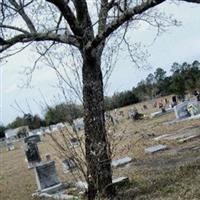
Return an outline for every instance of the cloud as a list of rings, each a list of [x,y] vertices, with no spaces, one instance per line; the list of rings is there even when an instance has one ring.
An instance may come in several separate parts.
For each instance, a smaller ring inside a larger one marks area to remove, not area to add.
[[[8,94],[10,94],[15,92],[19,89],[16,84],[17,83],[15,83],[11,85],[5,89],[5,93]]]

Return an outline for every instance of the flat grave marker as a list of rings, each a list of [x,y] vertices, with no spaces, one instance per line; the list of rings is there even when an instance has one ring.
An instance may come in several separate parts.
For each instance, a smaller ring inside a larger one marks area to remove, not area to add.
[[[128,164],[132,162],[133,159],[132,158],[127,156],[127,157],[122,158],[115,160],[112,161],[111,165],[114,167],[120,167]]]
[[[145,149],[145,153],[151,153],[152,154],[157,152],[162,151],[167,149],[167,146],[165,145],[157,145],[155,146],[150,147],[146,148]]]

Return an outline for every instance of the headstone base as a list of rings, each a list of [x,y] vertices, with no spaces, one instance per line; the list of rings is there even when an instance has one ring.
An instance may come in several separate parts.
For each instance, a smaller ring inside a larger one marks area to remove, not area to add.
[[[60,183],[59,184],[46,188],[38,192],[50,194],[55,193],[63,189],[63,185],[64,184]]]

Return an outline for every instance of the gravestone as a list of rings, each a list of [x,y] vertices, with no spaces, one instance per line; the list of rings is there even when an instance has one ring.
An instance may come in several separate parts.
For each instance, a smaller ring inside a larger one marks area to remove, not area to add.
[[[41,159],[37,144],[35,143],[29,142],[25,144],[24,143],[24,148],[28,163],[29,167],[30,168],[34,167],[36,165],[41,162]]]
[[[33,136],[26,137],[24,140],[24,149],[27,159],[28,163],[28,167],[31,168],[35,166],[41,162],[41,159],[39,151],[37,144],[37,143],[41,141],[39,135],[31,135]]]
[[[25,144],[26,143],[30,142],[35,143],[41,142],[41,139],[39,135],[32,135],[30,136],[29,136],[25,138],[24,139]]]
[[[76,138],[71,138],[70,141],[71,146],[75,147],[80,145],[80,143],[78,139]]]
[[[62,161],[63,171],[65,173],[66,173],[72,170],[77,168],[77,164],[75,163],[74,159],[70,158],[68,159],[66,159]]]
[[[165,145],[159,145],[155,146],[149,147],[145,149],[145,153],[154,153],[168,149],[167,148],[167,146]]]
[[[127,157],[122,158],[117,160],[113,160],[111,164],[113,167],[118,167],[126,165],[132,162],[132,158],[127,156]]]
[[[182,143],[194,140],[198,138],[200,138],[200,134],[196,134],[189,136],[181,139],[177,141],[180,143]]]
[[[12,142],[8,142],[6,143],[7,151],[11,151],[15,149],[15,147],[13,143]]]
[[[42,192],[51,192],[59,190],[62,186],[57,175],[57,174],[55,166],[55,162],[53,161],[42,164],[41,164],[35,167],[36,182],[37,184],[38,190]]]
[[[188,105],[190,105],[190,104],[198,107],[198,102],[196,100],[192,100],[190,101],[186,101],[179,104],[174,107],[175,114],[177,119],[182,119],[187,118],[191,116],[190,112],[188,110]]]
[[[177,100],[176,96],[172,96],[172,103],[171,104],[172,108],[177,105]]]
[[[175,110],[172,108],[166,108],[165,111],[166,112],[158,111],[150,114],[151,118],[163,116],[164,115],[172,112]]]

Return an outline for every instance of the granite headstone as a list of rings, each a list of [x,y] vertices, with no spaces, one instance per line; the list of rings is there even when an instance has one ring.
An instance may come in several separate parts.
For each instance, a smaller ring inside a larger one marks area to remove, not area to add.
[[[48,190],[48,188],[57,187],[57,186],[60,187],[60,182],[58,177],[57,174],[55,166],[55,162],[53,161],[42,164],[41,164],[35,167],[35,171],[37,186],[39,191],[46,190]]]
[[[68,159],[66,159],[62,161],[63,169],[64,173],[68,172],[69,171],[77,168],[77,165],[75,161],[73,160],[75,159],[70,158]]]

